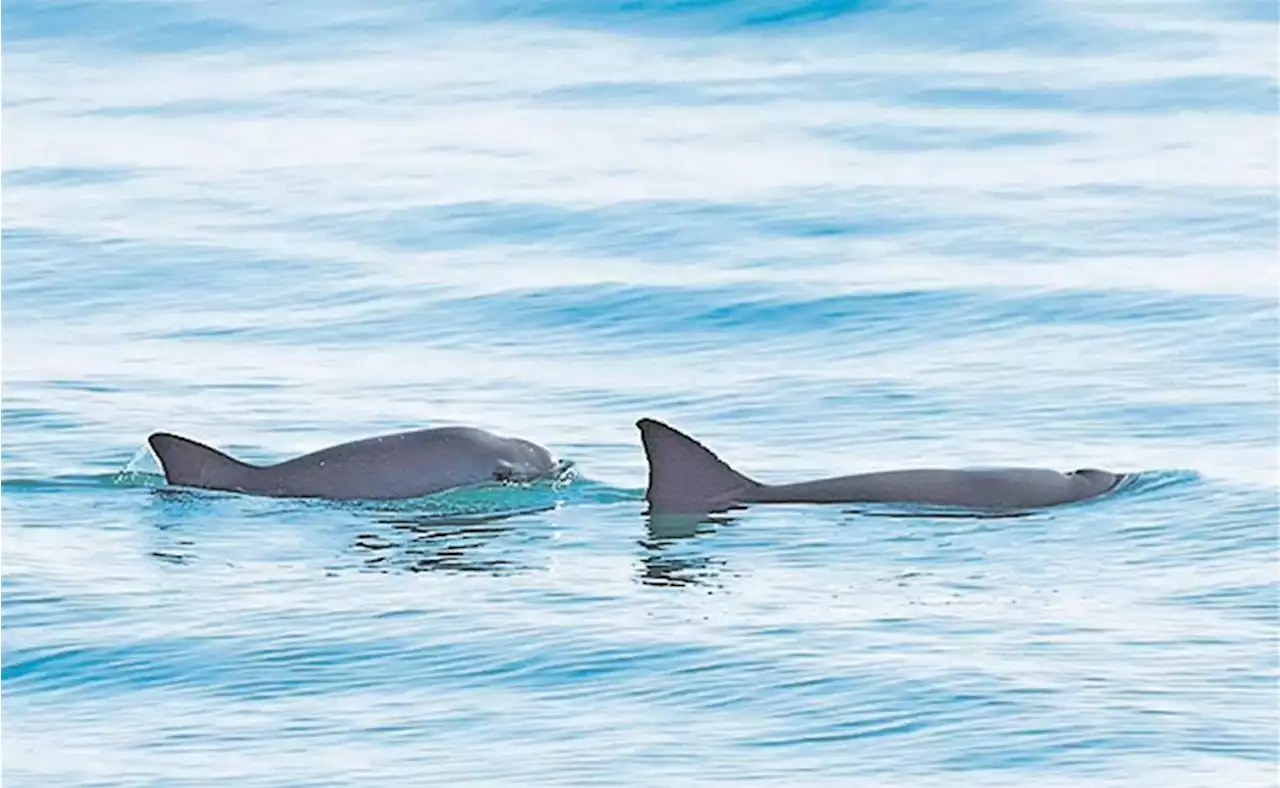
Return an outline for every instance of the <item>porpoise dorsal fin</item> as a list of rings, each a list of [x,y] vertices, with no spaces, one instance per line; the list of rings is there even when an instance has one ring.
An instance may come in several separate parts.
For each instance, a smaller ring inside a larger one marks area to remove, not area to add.
[[[652,513],[704,513],[726,509],[733,502],[734,494],[760,487],[760,484],[736,471],[696,440],[661,422],[647,418],[637,421],[649,467],[649,480],[646,496]]]
[[[248,478],[257,468],[237,460],[213,448],[180,436],[161,432],[150,435],[147,441],[162,466],[166,479],[170,484],[208,489],[245,490]]]

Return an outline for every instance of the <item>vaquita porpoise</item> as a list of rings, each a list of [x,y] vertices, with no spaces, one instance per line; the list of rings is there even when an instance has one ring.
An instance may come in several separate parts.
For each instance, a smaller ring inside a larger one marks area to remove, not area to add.
[[[762,484],[736,471],[696,440],[653,418],[637,421],[648,463],[649,477],[646,497],[652,514],[688,514],[720,512],[754,503],[883,503],[912,504],[980,510],[1008,511],[1027,510],[1071,503],[1102,495],[1116,488],[1126,476],[1102,470],[1084,469],[1065,473],[1041,468],[916,469],[869,473],[779,485]]]
[[[383,500],[415,498],[449,489],[499,481],[527,481],[550,475],[559,467],[548,450],[527,440],[503,437],[472,427],[443,427],[380,436],[337,445],[276,464],[260,466],[244,463],[206,445],[167,433],[154,433],[148,440],[170,484],[272,497],[321,498],[339,500]]]

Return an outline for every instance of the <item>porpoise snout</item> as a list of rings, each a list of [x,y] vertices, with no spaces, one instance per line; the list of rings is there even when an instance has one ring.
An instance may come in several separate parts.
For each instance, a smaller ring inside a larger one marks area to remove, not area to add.
[[[522,463],[526,465],[530,471],[536,474],[542,474],[550,472],[556,465],[555,458],[547,449],[533,442],[517,438],[511,440],[519,449]]]

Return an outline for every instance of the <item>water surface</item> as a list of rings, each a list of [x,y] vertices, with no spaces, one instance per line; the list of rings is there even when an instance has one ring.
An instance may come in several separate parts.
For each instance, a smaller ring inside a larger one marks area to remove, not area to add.
[[[5,57],[3,472],[3,757],[5,785],[727,784],[848,785],[1274,785],[1277,778],[1276,12],[1272,3],[918,2],[346,3],[10,1],[3,9]],[[1139,482],[1104,500],[1009,520],[836,507],[761,506],[685,529],[644,517],[645,465],[634,420],[667,419],[762,481],[918,465],[1099,466],[1142,473]],[[378,432],[465,423],[542,442],[575,465],[568,483],[467,491],[403,505],[336,505],[162,489],[141,449],[149,431],[169,429],[263,462]]]

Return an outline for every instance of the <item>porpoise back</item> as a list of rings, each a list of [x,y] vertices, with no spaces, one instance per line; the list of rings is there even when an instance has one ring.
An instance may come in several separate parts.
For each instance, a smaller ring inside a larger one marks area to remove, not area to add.
[[[414,498],[448,489],[494,481],[524,481],[547,475],[557,467],[554,459],[548,450],[524,439],[502,437],[472,427],[444,427],[374,437],[333,446],[273,465],[257,466],[240,461],[208,446],[170,433],[155,433],[148,438],[170,484],[274,497],[384,500]]]
[[[752,503],[899,503],[1000,511],[1043,508],[1096,497],[1116,488],[1124,475],[1089,468],[1065,473],[1042,468],[914,469],[851,475],[783,485],[764,485],[736,471],[695,439],[653,418],[637,421],[649,466],[649,482],[646,495],[652,513],[672,514],[717,512]]]

